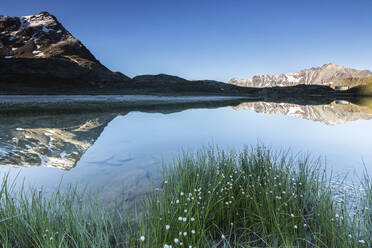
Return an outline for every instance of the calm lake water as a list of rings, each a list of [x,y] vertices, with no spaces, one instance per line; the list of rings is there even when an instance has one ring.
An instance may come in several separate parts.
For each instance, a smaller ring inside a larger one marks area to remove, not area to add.
[[[42,187],[49,192],[55,191],[60,185],[75,184],[88,189],[104,201],[110,201],[120,198],[130,201],[148,191],[152,185],[158,185],[161,178],[162,162],[169,162],[182,151],[194,151],[210,145],[217,145],[221,148],[238,150],[248,145],[264,144],[278,151],[288,149],[293,153],[309,153],[314,157],[321,157],[336,174],[348,174],[348,179],[352,180],[360,176],[365,169],[368,174],[372,174],[372,112],[369,108],[344,102],[325,105],[300,105],[281,103],[247,102],[232,106],[185,109],[177,112],[173,109],[164,108],[159,114],[159,109],[153,112],[127,111],[120,113],[107,112],[76,114],[41,114],[9,116],[0,119],[0,173],[8,173],[19,181],[25,180],[26,184]]]

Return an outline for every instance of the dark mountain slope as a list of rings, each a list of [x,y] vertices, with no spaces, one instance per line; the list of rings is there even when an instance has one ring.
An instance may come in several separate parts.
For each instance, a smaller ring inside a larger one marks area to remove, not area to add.
[[[100,63],[83,44],[64,28],[60,22],[53,16],[47,12],[43,12],[35,15],[18,17],[0,16],[0,87],[1,91],[14,91],[18,92],[34,90],[34,91],[55,90],[66,87],[66,92],[71,88],[90,89],[109,87],[122,87],[129,78],[122,74],[112,72]]]

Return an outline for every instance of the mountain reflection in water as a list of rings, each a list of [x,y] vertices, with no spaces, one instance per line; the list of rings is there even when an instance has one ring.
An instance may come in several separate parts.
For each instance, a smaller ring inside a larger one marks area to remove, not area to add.
[[[72,169],[87,149],[92,146],[103,130],[108,123],[118,115],[110,113],[101,113],[98,114],[60,115],[28,117],[6,117],[1,119],[0,138],[0,164],[16,167],[41,166],[53,167],[65,170]]]
[[[69,170],[76,166],[77,163],[86,151],[93,145],[110,121],[118,116],[127,114],[130,110],[123,112],[107,112],[76,114],[68,114],[29,116],[6,116],[1,118],[0,139],[0,164],[15,167],[41,166],[58,168],[64,170]],[[308,120],[321,122],[327,125],[338,125],[357,120],[368,120],[372,119],[372,105],[370,99],[360,99],[353,102],[342,100],[334,101],[329,104],[323,105],[305,105],[290,103],[262,102],[264,101],[239,102],[231,107],[235,110],[252,110],[258,113],[271,114],[279,114],[299,117]],[[105,158],[102,160],[91,162],[89,164],[104,164],[114,166],[120,166],[120,163],[124,163],[132,160],[132,158],[116,161],[110,161],[112,158]],[[178,109],[173,108],[168,110],[166,107],[161,110],[155,110],[150,112],[171,113],[187,109],[189,107],[185,106]],[[231,106],[230,103],[225,106]],[[214,106],[208,106],[210,109]]]
[[[327,125],[338,125],[357,120],[368,120],[372,119],[372,109],[367,105],[357,105],[343,100],[335,101],[327,105],[302,105],[287,103],[261,102],[246,102],[232,108],[236,110],[252,110],[258,113],[271,114],[280,114],[299,117],[308,120],[321,122]]]

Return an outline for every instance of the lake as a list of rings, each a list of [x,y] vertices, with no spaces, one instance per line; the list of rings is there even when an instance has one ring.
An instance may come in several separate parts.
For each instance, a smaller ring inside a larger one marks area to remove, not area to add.
[[[241,100],[234,102],[224,100],[219,103],[210,104],[194,102],[190,105],[177,103],[177,105],[165,104],[160,107],[149,105],[145,107],[107,109],[107,111],[78,111],[74,113],[33,112],[26,114],[9,112],[1,117],[0,138],[0,170],[2,174],[8,173],[18,181],[52,192],[65,185],[72,184],[86,188],[104,202],[120,199],[130,202],[147,192],[154,186],[158,186],[161,178],[162,165],[170,162],[182,152],[196,151],[202,147],[215,146],[228,150],[239,150],[247,146],[255,146],[259,143],[270,147],[277,151],[289,152],[299,156],[310,154],[315,159],[319,157],[326,162],[328,168],[338,175],[347,175],[347,180],[353,181],[365,172],[372,174],[372,131],[372,110],[366,105],[358,105],[343,101],[334,101],[329,104],[319,105],[301,105],[290,103],[279,103]],[[27,103],[22,103],[23,107],[27,107]]]

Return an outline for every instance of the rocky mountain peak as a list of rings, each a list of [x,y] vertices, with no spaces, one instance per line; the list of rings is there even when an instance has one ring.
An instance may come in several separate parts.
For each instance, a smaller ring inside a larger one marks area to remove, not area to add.
[[[81,60],[87,60],[84,62],[88,62],[99,64],[98,60],[94,57],[84,45],[63,27],[61,23],[58,22],[57,18],[47,12],[42,12],[38,14],[18,17],[0,16],[0,57],[8,58],[40,58],[59,57],[66,58],[77,63]]]
[[[0,14],[0,92],[12,92],[21,93],[28,89],[37,92],[62,91],[69,92],[72,90],[94,90],[104,88],[111,88],[122,87],[130,78],[120,73],[114,73],[100,63],[86,47],[66,29],[63,26],[56,17],[47,12],[42,12],[38,14],[18,17],[11,17]],[[56,82],[52,85],[50,82]]]

